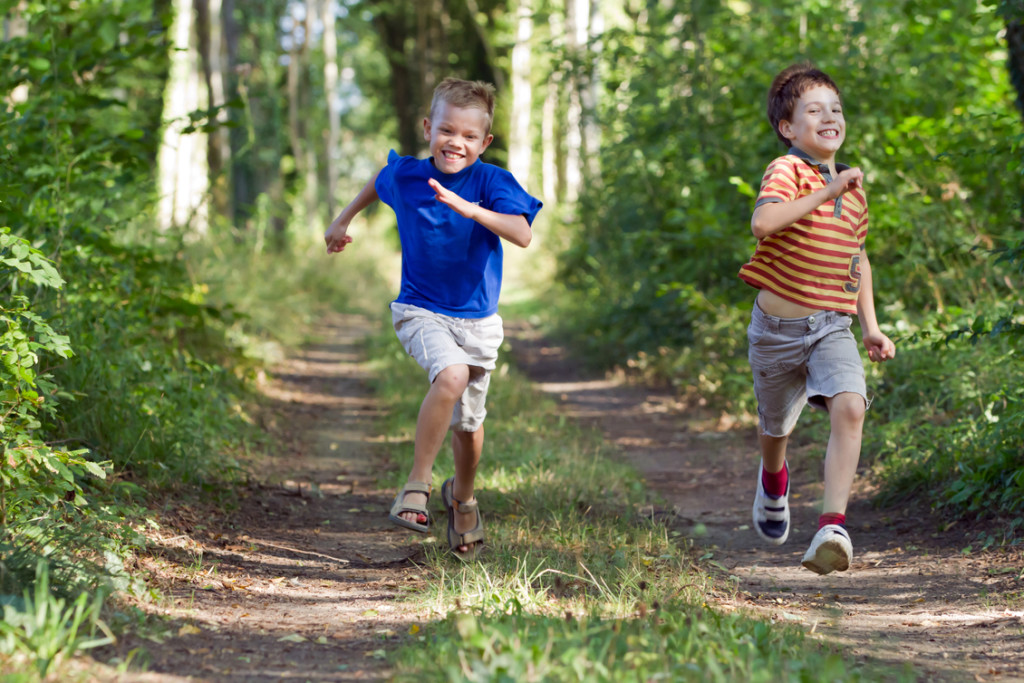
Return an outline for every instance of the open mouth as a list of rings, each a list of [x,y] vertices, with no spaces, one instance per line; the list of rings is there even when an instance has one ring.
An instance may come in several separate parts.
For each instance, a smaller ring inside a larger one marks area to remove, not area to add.
[[[819,132],[819,135],[823,137],[828,138],[834,139],[839,137],[839,131],[834,129],[827,129]]]
[[[449,162],[455,162],[462,159],[463,156],[452,152],[444,151],[442,153],[444,159]]]

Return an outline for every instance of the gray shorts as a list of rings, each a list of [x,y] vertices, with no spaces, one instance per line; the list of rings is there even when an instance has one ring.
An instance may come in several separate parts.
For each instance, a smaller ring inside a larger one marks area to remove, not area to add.
[[[781,318],[765,314],[755,302],[748,331],[748,356],[752,371],[762,433],[769,436],[786,436],[793,430],[806,402],[817,408],[826,409],[825,399],[844,392],[860,394],[868,405],[864,368],[857,343],[850,329],[852,320],[850,315],[825,310],[803,318]]]
[[[450,427],[457,431],[473,432],[480,428],[486,415],[485,405],[491,372],[495,367],[499,348],[503,340],[502,319],[497,314],[481,319],[456,318],[440,314],[410,304],[392,303],[391,308],[394,328],[403,347],[427,372],[431,384],[441,371],[450,366],[462,364],[469,366],[470,374],[469,384],[453,411]]]

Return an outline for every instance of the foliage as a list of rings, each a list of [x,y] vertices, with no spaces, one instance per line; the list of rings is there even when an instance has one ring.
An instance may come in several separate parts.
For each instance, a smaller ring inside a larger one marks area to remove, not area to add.
[[[26,510],[34,511],[41,501],[54,506],[63,500],[80,503],[82,491],[76,480],[91,475],[103,478],[107,474],[103,468],[83,457],[85,450],[73,451],[51,448],[36,437],[35,431],[41,427],[41,418],[55,416],[57,387],[49,374],[37,372],[41,356],[50,355],[61,358],[70,358],[72,353],[68,338],[56,332],[46,320],[32,310],[29,298],[18,292],[31,287],[58,288],[64,284],[52,263],[24,240],[11,235],[9,228],[0,228],[0,276],[11,299],[0,307],[0,321],[7,327],[0,336],[0,389],[0,437],[4,442],[3,460],[0,464],[0,525],[22,518]],[[0,586],[4,582],[0,569]]]
[[[40,681],[60,670],[61,665],[77,653],[112,643],[115,638],[99,616],[104,601],[101,593],[92,598],[86,593],[80,593],[72,602],[55,596],[50,591],[50,577],[45,561],[40,561],[37,567],[34,591],[25,590],[20,598],[2,597],[3,620],[0,624],[0,672],[10,673],[34,670]]]
[[[96,611],[79,592],[134,588],[125,570],[126,560],[145,540],[135,527],[147,514],[138,502],[175,487],[219,492],[236,467],[228,452],[238,449],[249,428],[239,405],[245,394],[236,370],[238,352],[226,335],[231,311],[204,303],[204,285],[191,274],[175,235],[154,236],[148,228],[153,201],[152,178],[162,106],[159,96],[167,65],[164,33],[168,19],[143,0],[66,2],[4,4],[11,33],[0,45],[0,91],[9,94],[0,117],[4,140],[0,153],[0,231],[0,284],[3,288],[0,382],[4,459],[0,467],[0,506],[4,530],[0,545],[0,592],[15,594],[37,581],[36,566],[42,560],[56,592],[71,597],[66,609],[76,614],[68,631],[57,627],[66,621],[37,600],[35,608],[49,620],[32,634],[24,629],[4,635],[20,651],[35,648],[44,660],[48,649],[79,648],[78,625]],[[144,233],[147,245],[129,239]]]
[[[764,115],[764,94],[774,74],[792,62],[809,59],[836,79],[843,94],[848,130],[839,160],[864,168],[871,215],[869,244],[880,324],[898,343],[897,360],[869,371],[879,393],[867,427],[868,454],[915,467],[914,477],[944,482],[934,501],[951,512],[960,504],[980,511],[1001,498],[1004,484],[1021,473],[1019,418],[1014,385],[999,373],[1009,345],[1019,344],[1021,294],[1019,229],[1023,191],[1019,150],[1023,137],[1006,72],[1006,48],[998,41],[1004,20],[991,3],[876,3],[839,10],[820,3],[792,0],[755,12],[749,3],[625,3],[631,23],[605,33],[601,55],[605,89],[600,177],[590,178],[571,243],[560,259],[558,316],[565,334],[605,365],[626,365],[695,390],[707,400],[737,412],[752,410],[744,334],[754,293],[735,276],[755,245],[747,227],[760,175],[768,161],[783,152]],[[978,407],[957,393],[971,410],[933,415],[902,399],[901,389],[923,397],[945,396],[949,387],[929,378],[926,368],[962,369],[969,356],[970,368],[993,379],[986,391],[1006,402],[1000,420],[977,423]],[[934,338],[972,337],[972,349],[916,343],[907,335],[928,329]],[[899,458],[895,452],[927,452],[949,440],[955,463]],[[897,447],[879,447],[871,431],[900,436]],[[1006,454],[981,467],[985,447]],[[887,423],[879,424],[877,413],[885,405]]]
[[[1024,517],[1024,452],[1021,440],[1024,429],[1024,376],[1019,339],[1003,336],[970,345],[961,341],[941,339],[937,341],[920,333],[906,342],[906,347],[885,373],[885,405],[875,404],[872,409],[882,411],[875,419],[877,426],[866,434],[865,450],[874,455],[875,466],[887,485],[880,499],[891,502],[913,498],[929,500],[932,506],[950,515]],[[1014,536],[1022,521],[1005,530],[1006,537]]]

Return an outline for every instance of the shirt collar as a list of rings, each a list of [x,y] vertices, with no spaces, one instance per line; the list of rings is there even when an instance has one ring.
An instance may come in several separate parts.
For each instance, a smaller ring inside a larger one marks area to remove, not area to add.
[[[820,162],[807,153],[797,147],[793,146],[787,151],[789,155],[797,156],[816,168],[826,176],[827,182],[831,182],[831,172],[827,163]],[[844,164],[836,163],[835,165],[837,173],[847,170],[851,167]]]

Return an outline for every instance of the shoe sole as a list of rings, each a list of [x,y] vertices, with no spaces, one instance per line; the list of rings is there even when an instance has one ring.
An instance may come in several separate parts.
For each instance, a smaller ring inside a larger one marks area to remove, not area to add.
[[[813,557],[805,557],[802,562],[802,566],[820,575],[824,575],[834,571],[846,571],[849,567],[849,558],[841,543],[834,541],[826,541],[817,548]]]

